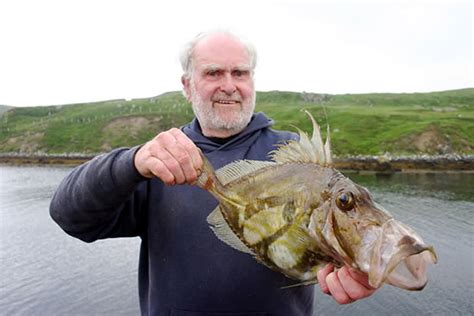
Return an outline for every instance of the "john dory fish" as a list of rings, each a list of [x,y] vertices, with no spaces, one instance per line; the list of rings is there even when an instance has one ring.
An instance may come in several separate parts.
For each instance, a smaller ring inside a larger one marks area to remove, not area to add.
[[[311,114],[307,112],[313,124],[313,134],[311,139],[300,130],[300,140],[281,145],[271,156],[270,162],[244,160],[232,163],[216,171],[204,157],[204,170],[196,184],[214,194],[220,204],[208,217],[208,222],[219,239],[238,250],[248,253],[270,268],[280,272],[302,284],[316,283],[316,272],[330,261],[337,266],[347,264],[369,275],[369,284],[377,289],[384,283],[408,290],[420,290],[427,284],[426,267],[428,263],[436,263],[437,259],[433,248],[425,244],[414,230],[393,218],[383,207],[374,202],[367,189],[353,182],[332,167],[329,133],[325,145],[321,138],[319,127]]]

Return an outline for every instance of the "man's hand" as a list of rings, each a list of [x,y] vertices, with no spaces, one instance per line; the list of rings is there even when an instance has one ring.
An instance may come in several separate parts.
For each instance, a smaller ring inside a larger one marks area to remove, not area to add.
[[[317,278],[323,293],[331,295],[340,304],[348,304],[360,299],[367,297],[373,294],[376,289],[370,286],[368,282],[368,276],[346,265],[335,271],[333,264],[329,264],[317,272]]]
[[[200,151],[190,139],[180,130],[175,127],[169,130],[161,133],[141,147],[136,153],[134,161],[136,167],[140,174],[146,177],[151,178],[155,176],[161,179],[164,183],[169,185],[189,183],[190,184],[196,180],[200,173],[203,163],[200,155]]]

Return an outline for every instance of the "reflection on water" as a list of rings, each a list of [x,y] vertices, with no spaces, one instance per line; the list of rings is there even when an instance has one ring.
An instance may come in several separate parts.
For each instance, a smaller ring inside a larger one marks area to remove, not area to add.
[[[137,285],[138,239],[109,240],[86,244],[66,235],[50,219],[48,209],[50,199],[59,182],[71,169],[64,167],[22,167],[0,166],[0,309],[4,315],[139,315]],[[414,227],[427,243],[434,245],[439,258],[439,264],[430,268],[430,281],[422,292],[409,292],[385,285],[373,296],[357,303],[344,306],[338,305],[328,296],[316,291],[316,315],[416,315],[473,314],[473,246],[474,174],[399,174],[387,175],[350,173],[350,178],[369,189],[377,200],[397,218]]]

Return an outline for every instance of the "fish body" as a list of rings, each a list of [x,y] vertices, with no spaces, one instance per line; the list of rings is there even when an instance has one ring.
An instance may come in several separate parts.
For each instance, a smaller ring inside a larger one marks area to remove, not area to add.
[[[219,239],[236,249],[248,253],[270,268],[280,272],[302,284],[317,283],[316,272],[329,262],[339,266],[347,264],[369,275],[369,285],[378,288],[385,282],[401,288],[412,290],[422,289],[427,282],[426,263],[436,263],[436,255],[432,247],[425,245],[421,238],[409,227],[397,221],[379,205],[375,203],[367,189],[356,184],[332,167],[329,136],[323,145],[318,124],[307,111],[313,123],[313,134],[311,139],[300,130],[300,141],[290,141],[271,153],[272,161],[258,161],[246,160],[234,162],[215,171],[205,157],[203,172],[196,184],[214,194],[219,203],[218,207],[209,215],[207,220]]]

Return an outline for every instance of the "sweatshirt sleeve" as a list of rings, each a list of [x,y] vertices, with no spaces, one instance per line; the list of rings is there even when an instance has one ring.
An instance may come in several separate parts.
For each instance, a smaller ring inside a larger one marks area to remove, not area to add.
[[[134,165],[134,156],[139,147],[129,149],[123,148],[96,157],[90,161],[74,169],[62,182],[53,196],[50,206],[50,214],[54,221],[67,233],[86,242],[91,242],[99,239],[113,237],[128,237],[141,235],[146,214],[143,206],[147,198],[146,188],[147,180],[139,174]]]

